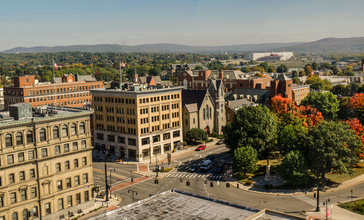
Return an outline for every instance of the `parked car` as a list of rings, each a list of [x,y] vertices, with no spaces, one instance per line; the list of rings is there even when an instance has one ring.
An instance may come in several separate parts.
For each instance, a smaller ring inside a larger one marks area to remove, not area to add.
[[[206,149],[206,146],[205,145],[201,145],[197,147],[196,150],[199,151]]]
[[[207,156],[206,159],[209,160],[214,161],[215,157],[215,155],[213,154],[211,154]]]
[[[196,165],[192,165],[188,171],[191,172],[196,172],[198,169],[198,165],[194,164]]]
[[[223,139],[219,141],[215,144],[220,145],[225,143],[224,139]]]

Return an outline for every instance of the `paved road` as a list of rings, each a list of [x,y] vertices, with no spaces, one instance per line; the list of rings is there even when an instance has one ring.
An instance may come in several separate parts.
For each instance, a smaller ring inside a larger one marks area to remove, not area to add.
[[[155,194],[175,188],[193,193],[199,194],[224,200],[239,204],[261,209],[265,208],[269,208],[284,212],[295,214],[299,215],[301,211],[315,208],[315,199],[311,196],[290,196],[292,195],[277,196],[277,194],[266,194],[243,190],[233,187],[227,188],[223,177],[213,172],[215,167],[221,164],[231,162],[231,156],[227,153],[228,149],[223,145],[217,145],[200,152],[194,151],[190,154],[171,161],[171,166],[176,168],[172,173],[164,174],[163,178],[158,178],[159,183],[155,185],[154,178],[140,183],[129,186],[113,192],[122,198],[122,200],[119,206],[123,206],[132,203],[132,195],[129,190],[137,191],[137,195],[134,194],[135,201],[143,199]],[[350,200],[350,189],[353,189],[354,193],[353,195],[357,197],[364,195],[364,182],[358,185],[341,191],[334,192],[320,193],[320,200],[322,205],[322,200],[331,197],[331,204],[335,202],[340,202]],[[207,173],[197,172],[192,173],[187,171],[193,164],[198,164],[210,154],[215,154],[216,158],[213,163],[213,167]],[[121,165],[113,163],[110,167],[115,168],[117,172],[115,173],[126,179],[119,178],[117,182],[130,181],[130,171],[136,170],[136,165],[132,166]],[[103,164],[94,163],[95,169],[103,169]],[[185,185],[187,181],[191,182],[189,186]],[[136,179],[141,175],[134,174]],[[209,186],[212,181],[213,187]],[[153,168],[156,165],[152,164]]]

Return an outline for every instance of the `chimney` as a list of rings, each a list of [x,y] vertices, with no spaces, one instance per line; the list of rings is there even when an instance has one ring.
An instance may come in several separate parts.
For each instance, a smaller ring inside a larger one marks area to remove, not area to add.
[[[252,101],[252,98],[254,97],[250,96],[249,99],[249,101]]]
[[[221,68],[219,71],[219,77],[222,81],[224,76],[223,74],[223,70]]]
[[[230,100],[228,100],[227,103],[228,106],[230,106]]]

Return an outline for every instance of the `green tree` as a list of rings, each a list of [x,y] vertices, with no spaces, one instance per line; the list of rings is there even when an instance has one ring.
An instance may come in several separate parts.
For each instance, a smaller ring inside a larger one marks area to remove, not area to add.
[[[196,65],[194,69],[195,70],[203,70],[203,67],[200,65]]]
[[[269,66],[267,72],[270,73],[275,73],[276,71],[274,67],[273,66]]]
[[[277,67],[276,71],[279,73],[287,72],[288,71],[288,67],[286,65],[282,64],[281,65]]]
[[[264,62],[259,65],[259,66],[263,67],[266,72],[268,71],[268,63],[266,62]]]
[[[193,141],[204,140],[206,139],[206,135],[204,131],[201,129],[197,128],[193,128],[186,132],[186,137],[188,141]]]
[[[318,70],[318,64],[315,62],[313,62],[311,66],[313,70]]]
[[[336,65],[332,65],[334,66],[331,66],[331,70],[332,70],[334,75],[336,75],[340,72]]]
[[[280,133],[280,138],[279,136],[278,142],[279,150],[284,154],[286,154],[291,151],[298,150],[302,150],[303,143],[302,142],[307,134],[307,130],[306,129],[302,124],[303,123],[293,123],[295,124],[290,124],[286,125]]]
[[[213,70],[217,70],[224,69],[224,65],[219,61],[213,61],[211,62],[207,65],[208,69]]]
[[[342,96],[346,94],[347,90],[345,85],[341,84],[339,84],[334,86],[333,86],[330,91],[334,94],[337,95],[342,95]]]
[[[301,80],[297,77],[295,77],[291,80],[293,80],[293,83],[300,84],[301,82]]]
[[[331,67],[332,66],[328,63],[323,62],[323,63],[320,64],[320,69],[330,69]]]
[[[299,151],[295,150],[297,151],[291,151],[286,155],[281,164],[279,167],[279,173],[280,175],[288,184],[297,185],[303,184],[309,180],[308,169],[304,155]]]
[[[339,103],[337,99],[333,93],[329,92],[313,92],[309,94],[301,101],[301,105],[310,105],[314,108],[321,112],[325,119],[329,119],[332,120],[336,118],[339,110]]]
[[[323,121],[316,127],[314,126],[309,128],[308,134],[305,143],[305,155],[307,163],[312,172],[317,173],[317,177],[321,172],[322,176],[322,179],[325,180],[325,173],[331,172],[333,171],[337,173],[347,173],[351,174],[353,172],[352,167],[359,162],[360,155],[362,152],[363,145],[360,139],[355,135],[355,131],[351,129],[349,125],[345,122],[337,121]]]
[[[239,109],[234,115],[234,120],[226,129],[226,143],[232,153],[236,148],[243,147],[249,145],[256,149],[261,158],[265,158],[269,165],[269,158],[273,151],[276,144],[277,123],[276,118],[270,111],[267,107],[259,105],[260,106],[249,106]]]
[[[353,112],[350,108],[349,106],[350,98],[348,97],[344,98],[339,102],[339,104],[338,119],[343,120],[348,120],[355,117]]]
[[[352,66],[346,66],[345,70],[344,70],[343,74],[347,76],[355,76],[355,74],[354,74]]]
[[[242,72],[247,73],[251,71],[246,67],[242,67],[241,70]]]
[[[297,71],[295,69],[292,73],[292,77],[299,77],[299,75]]]
[[[258,170],[259,167],[257,163],[258,161],[257,151],[252,147],[251,146],[247,146],[245,147],[240,147],[234,150],[233,157],[233,165],[234,171],[240,172],[244,173],[244,176],[246,176],[246,173],[253,173]]]
[[[312,84],[309,86],[313,89],[318,90],[329,90],[330,88],[331,82],[327,79],[322,80],[319,76],[315,75],[311,75],[313,76],[308,77],[305,82],[307,84]]]
[[[161,72],[161,69],[158,67],[153,67],[149,69],[149,76],[160,76]]]

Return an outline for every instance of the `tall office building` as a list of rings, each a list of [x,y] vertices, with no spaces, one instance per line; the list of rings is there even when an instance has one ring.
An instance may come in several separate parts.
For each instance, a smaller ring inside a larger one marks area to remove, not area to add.
[[[93,205],[92,194],[93,181],[91,137],[90,128],[90,115],[94,111],[68,108],[45,107],[32,110],[31,104],[19,103],[9,106],[9,112],[0,113],[0,220],[37,219],[57,219],[68,218],[68,212],[76,213],[76,210],[85,208]]]
[[[101,89],[91,90],[93,98],[92,104],[95,111],[93,117],[95,146],[105,149],[110,153],[122,158],[128,158],[139,161],[145,160],[157,155],[172,152],[182,143],[182,110],[181,101],[182,97],[181,93],[182,87],[146,86],[148,85],[135,83],[129,85],[125,84],[123,90],[117,89]],[[134,79],[133,82],[139,82]]]

